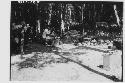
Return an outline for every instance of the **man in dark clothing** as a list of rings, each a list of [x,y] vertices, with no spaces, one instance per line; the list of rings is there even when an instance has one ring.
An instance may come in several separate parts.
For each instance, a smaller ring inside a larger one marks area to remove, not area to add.
[[[11,45],[11,52],[15,54],[21,53],[20,52],[20,47],[21,41],[20,43],[21,39],[21,25],[17,25],[13,24],[11,28],[11,34],[10,38],[11,42],[10,47]]]

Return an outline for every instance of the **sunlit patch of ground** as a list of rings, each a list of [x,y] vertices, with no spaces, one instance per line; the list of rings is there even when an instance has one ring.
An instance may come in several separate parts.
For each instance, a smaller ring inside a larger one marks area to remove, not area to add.
[[[100,72],[104,73],[108,75],[114,76],[119,79],[123,78],[122,77],[122,57],[121,59],[122,55],[122,51],[120,50],[116,50],[112,51],[112,54],[110,56],[110,69],[111,70],[107,71],[103,69],[98,67],[99,65],[103,65],[103,55],[106,54],[107,54],[106,49],[109,50],[111,50],[105,47],[107,46],[102,45],[104,46],[91,46],[93,47],[89,46],[89,47],[84,46],[80,47],[76,47],[76,49],[72,49],[68,50],[67,51],[62,49],[61,51],[64,52],[64,54],[61,55],[67,58],[69,58],[77,62],[85,65]],[[68,52],[66,51],[70,52],[70,54],[68,57],[65,53],[66,52]]]
[[[112,81],[102,76],[88,70],[81,66],[66,59],[56,54],[51,50],[53,50],[57,51],[57,48],[46,47],[45,46],[43,50],[42,49],[40,46],[41,50],[42,51],[36,52],[29,51],[31,52],[22,56],[25,58],[21,59],[20,56],[21,55],[11,56],[11,80],[23,80],[21,81],[28,80],[63,80],[74,80],[93,81]],[[120,52],[122,51],[115,51],[111,57],[111,69],[110,71],[106,71],[96,66],[104,64],[103,63],[103,58],[102,56],[103,52],[99,52],[94,50],[77,48],[79,46],[68,45],[67,48],[65,44],[64,46],[59,46],[64,48],[59,52],[63,52],[62,56],[69,58],[73,60],[96,70],[100,72],[102,72],[108,75],[114,75],[118,78],[121,78],[121,73],[118,72],[121,72],[121,68],[120,63],[121,65],[121,59],[119,55],[123,54]],[[33,50],[33,49],[34,48],[30,49]],[[47,50],[47,51],[44,50],[48,49]],[[69,47],[70,46],[72,47]],[[74,50],[71,50],[72,49]],[[116,57],[118,58],[115,58]]]
[[[15,64],[15,67],[13,64],[11,71],[12,77],[11,75],[12,80],[28,81],[32,81],[39,80],[37,81],[43,80],[52,81],[50,80],[67,81],[79,80],[84,81],[112,81],[108,79],[107,79],[104,77],[97,74],[93,73],[90,71],[83,68],[78,65],[71,62],[67,63],[63,63],[55,64],[54,63],[41,68],[42,69],[31,68],[33,67],[25,68],[24,68],[20,70],[18,70],[18,68]]]

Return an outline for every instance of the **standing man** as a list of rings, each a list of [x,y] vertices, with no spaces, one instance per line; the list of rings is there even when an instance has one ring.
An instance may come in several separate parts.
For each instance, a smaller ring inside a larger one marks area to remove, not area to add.
[[[11,43],[12,49],[12,53],[16,53],[16,54],[20,53],[20,38],[21,36],[20,31],[20,27],[22,26],[18,25],[14,24],[16,23],[12,23],[12,27],[11,40],[12,40]]]
[[[29,34],[26,33],[28,28],[28,27],[25,22],[26,21],[22,21],[21,23],[22,27],[21,34],[21,55],[25,54],[24,53],[24,44],[27,44],[28,40],[28,36],[27,35]]]
[[[48,45],[48,44],[50,41],[51,37],[50,36],[50,32],[51,34],[50,28],[46,28],[46,30],[45,28],[42,36],[44,40],[46,45]]]

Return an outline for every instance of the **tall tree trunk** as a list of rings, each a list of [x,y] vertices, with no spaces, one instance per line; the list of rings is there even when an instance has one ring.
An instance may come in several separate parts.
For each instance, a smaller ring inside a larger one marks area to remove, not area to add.
[[[61,36],[65,30],[63,18],[63,6],[62,8],[63,5],[61,3]]]
[[[84,6],[83,4],[81,8],[82,12],[82,25],[84,25],[83,22],[84,24],[84,19],[83,12],[84,14],[83,10],[85,7],[85,3]],[[84,35],[84,26],[82,26],[83,28],[83,32],[82,32]]]
[[[48,24],[50,27],[51,23],[52,13],[52,3],[50,3],[49,6],[49,15]]]
[[[40,33],[41,32],[40,29],[40,20],[38,18],[37,22],[38,32]]]
[[[118,14],[116,7],[116,5],[114,5],[114,10],[117,22],[118,26],[120,26],[120,20]]]

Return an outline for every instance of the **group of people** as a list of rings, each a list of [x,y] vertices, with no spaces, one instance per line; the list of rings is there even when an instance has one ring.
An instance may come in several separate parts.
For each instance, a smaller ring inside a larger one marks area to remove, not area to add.
[[[11,33],[10,37],[11,41],[11,50],[13,51],[10,51],[16,53],[14,52],[19,53],[20,53],[24,46],[30,43],[37,42],[38,42],[37,38],[40,37],[39,39],[40,39],[41,44],[48,45],[46,46],[50,45],[54,45],[54,41],[56,40],[57,36],[54,30],[51,30],[51,28],[47,27],[44,29],[43,28],[43,32],[38,34],[42,36],[37,36],[36,28],[34,28],[28,24],[25,23],[25,21],[22,21],[21,23],[17,25],[16,23],[12,23],[11,28]]]
[[[14,51],[18,53],[19,51],[19,53],[23,51],[23,49],[27,44],[39,41],[39,40],[36,40],[36,38],[39,38],[41,43],[42,44],[46,45],[47,46],[55,46],[62,43],[62,42],[66,43],[71,42],[69,43],[74,42],[72,43],[77,44],[79,42],[83,42],[83,39],[85,36],[84,37],[82,33],[82,36],[78,37],[79,36],[77,31],[73,30],[67,32],[66,35],[64,33],[62,37],[57,35],[54,30],[51,29],[53,28],[47,27],[44,28],[42,33],[38,34],[41,36],[37,36],[36,28],[34,28],[28,24],[25,23],[25,21],[23,21],[18,25],[17,25],[14,23],[12,23],[11,30],[11,48],[12,52]],[[81,38],[82,40],[79,39]],[[102,33],[101,35],[103,35]],[[63,40],[64,38],[64,42]],[[94,40],[93,42],[95,42]]]
[[[57,35],[54,30],[52,30],[48,27],[49,28],[45,28],[42,34],[42,37],[45,45],[50,46],[56,46],[56,45],[61,43],[60,38],[61,37]]]
[[[30,43],[33,37],[33,27],[32,27],[28,24],[25,23],[25,21],[22,21],[21,23],[17,25],[16,23],[12,23],[11,30],[10,28],[11,32],[10,35],[11,33],[10,37],[11,43],[10,41],[11,45],[10,43],[11,47],[11,52],[16,53],[20,53],[21,52],[21,48],[22,50],[25,43],[26,45],[30,40]]]

